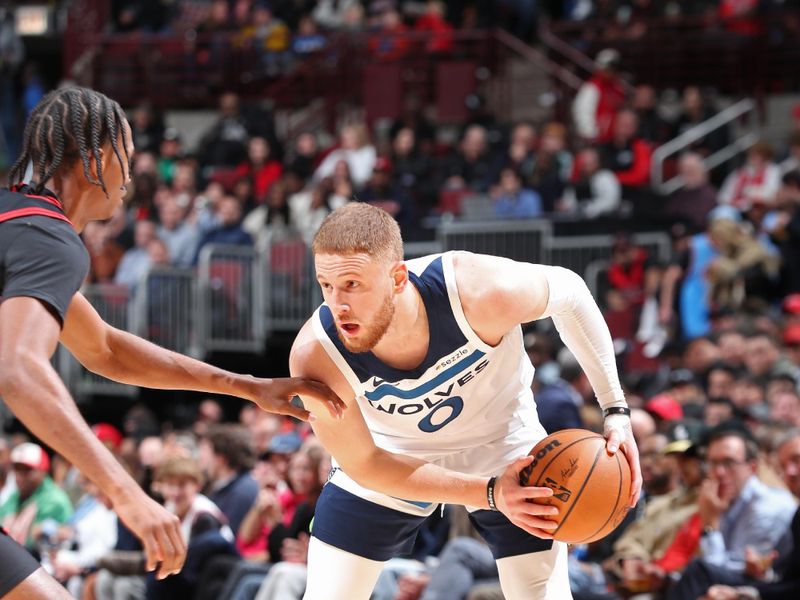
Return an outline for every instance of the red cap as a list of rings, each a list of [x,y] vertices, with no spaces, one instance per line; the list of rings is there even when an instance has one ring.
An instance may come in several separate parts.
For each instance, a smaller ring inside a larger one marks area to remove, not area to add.
[[[101,442],[110,443],[114,449],[118,449],[122,442],[123,438],[122,433],[115,427],[107,423],[99,423],[92,426],[92,430],[96,436]]]
[[[13,448],[10,455],[12,464],[18,464],[26,466],[32,469],[47,471],[49,470],[50,462],[48,455],[41,446],[33,443],[23,443]]]
[[[793,345],[800,344],[800,324],[792,324],[785,329],[783,335],[783,343],[787,345]]]
[[[796,314],[800,314],[800,293],[794,293],[786,296],[783,301],[782,308],[785,313]]]
[[[683,413],[681,405],[672,397],[667,394],[659,394],[646,402],[644,408],[649,412],[666,421],[671,421],[678,420],[683,418]]]

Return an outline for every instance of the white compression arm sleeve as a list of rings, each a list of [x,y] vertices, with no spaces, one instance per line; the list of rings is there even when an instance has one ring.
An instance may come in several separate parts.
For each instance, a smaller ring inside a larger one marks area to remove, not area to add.
[[[600,405],[603,409],[613,406],[627,406],[619,380],[612,340],[608,327],[594,299],[582,278],[572,271],[561,267],[544,266],[543,269],[547,279],[549,288],[548,304],[542,317],[551,317],[564,343],[575,356],[591,384]]]

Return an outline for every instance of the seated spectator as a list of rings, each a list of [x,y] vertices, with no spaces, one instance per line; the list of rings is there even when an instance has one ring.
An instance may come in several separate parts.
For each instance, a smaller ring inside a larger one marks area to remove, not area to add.
[[[112,550],[117,542],[117,518],[114,512],[109,498],[100,492],[99,488],[81,476],[81,484],[86,493],[75,507],[75,511],[67,525],[59,527],[49,541],[60,549],[53,556],[54,577],[65,585],[75,598],[80,598],[83,587],[83,576],[88,570],[96,567],[98,560]]]
[[[142,152],[157,153],[159,149],[164,131],[164,127],[162,119],[151,105],[146,102],[133,109],[130,120],[131,132],[137,152]]]
[[[135,223],[134,239],[135,246],[123,254],[114,278],[114,283],[134,289],[149,269],[150,263],[147,247],[152,240],[156,238],[156,226],[152,221],[142,220]]]
[[[431,175],[431,161],[421,154],[417,141],[417,135],[412,127],[400,127],[392,137],[391,160],[393,167],[393,183],[407,194],[414,202],[414,213],[421,216],[426,215],[435,204],[436,200],[436,192],[434,179]]]
[[[699,232],[703,230],[709,213],[717,204],[717,190],[708,182],[708,173],[699,154],[693,152],[682,155],[678,162],[678,174],[683,180],[683,187],[671,195],[666,201],[664,208],[664,216],[671,221],[683,221],[691,231]]]
[[[309,56],[320,51],[327,45],[327,38],[319,32],[315,20],[309,15],[303,15],[299,22],[297,32],[293,37],[291,43],[291,49],[294,54],[301,57]]]
[[[800,521],[800,511],[796,511],[792,520],[790,528],[773,550],[766,552],[751,548],[745,549],[745,566],[743,575],[726,570],[705,566],[706,581],[698,584],[698,588],[712,586],[700,600],[782,600],[800,596]],[[793,429],[784,434],[776,443],[776,452],[784,482],[795,497],[800,497],[800,431]]]
[[[417,20],[414,26],[414,30],[420,32],[429,32],[433,34],[426,45],[426,52],[432,54],[446,54],[452,51],[453,47],[452,33],[453,29],[452,25],[445,20],[445,16],[446,8],[445,3],[440,0],[428,0],[425,5],[425,11]]]
[[[329,154],[318,167],[314,174],[314,179],[317,181],[333,175],[338,162],[344,160],[348,167],[354,184],[358,187],[365,184],[372,174],[376,159],[376,152],[369,139],[369,131],[364,123],[355,123],[343,126],[340,135],[340,146]]]
[[[363,19],[363,9],[359,0],[318,0],[313,10],[312,15],[313,19],[322,27],[326,29],[335,30],[349,28],[353,21],[352,15],[347,15],[354,10],[360,12]]]
[[[445,179],[444,186],[449,189],[466,189],[478,193],[487,193],[492,183],[492,167],[487,138],[487,131],[482,125],[471,125],[465,131],[457,154],[445,164]]]
[[[210,428],[208,434],[200,443],[200,464],[208,478],[208,497],[226,516],[232,531],[236,534],[243,519],[255,501],[258,493],[258,486],[249,471],[252,466],[254,459],[249,437],[245,429],[231,425],[218,425]]]
[[[283,169],[281,163],[272,156],[269,144],[265,138],[256,136],[248,141],[248,160],[237,167],[236,172],[237,177],[249,177],[253,183],[253,189],[256,202],[260,204],[264,202],[270,187],[274,183],[281,177]]]
[[[658,112],[658,102],[655,90],[652,86],[643,84],[636,86],[631,104],[633,111],[635,111],[639,121],[639,131],[640,137],[654,146],[662,145],[670,136],[669,126],[661,117]]]
[[[204,175],[208,176],[213,169],[219,167],[235,167],[246,159],[246,145],[249,138],[249,124],[241,112],[239,96],[232,92],[221,94],[219,104],[219,118],[202,137],[198,145],[200,163],[203,168]]]
[[[747,161],[745,165],[731,173],[725,180],[719,193],[719,203],[730,205],[741,211],[747,211],[755,203],[759,201],[763,202],[768,206],[774,205],[781,183],[780,167],[773,162],[773,149],[767,142],[758,142],[747,151]]]
[[[634,198],[641,197],[640,192],[648,188],[650,181],[650,170],[652,150],[651,144],[641,137],[639,133],[639,121],[636,113],[628,109],[622,109],[616,115],[610,141],[600,147],[600,154],[602,158],[603,165],[614,173],[622,186],[624,196]]]
[[[615,175],[609,170],[601,167],[598,152],[593,148],[586,148],[579,153],[577,159],[577,178],[566,191],[562,203],[561,209],[566,212],[571,212],[591,218],[595,218],[602,215],[615,213],[619,208],[621,200],[621,187]]]
[[[800,427],[800,396],[794,391],[783,391],[778,393],[769,395],[769,413],[771,418],[774,422],[784,424],[793,427]]]
[[[501,172],[499,182],[491,191],[494,215],[499,218],[504,219],[535,218],[542,214],[541,198],[534,190],[523,187],[520,174],[514,169],[506,166]]]
[[[746,337],[744,348],[744,365],[748,374],[764,385],[771,378],[783,375],[787,375],[796,379],[797,367],[790,362],[787,357],[782,354],[778,340],[768,333],[764,332],[756,332]]]
[[[242,227],[257,243],[259,248],[269,241],[275,241],[287,238],[292,234],[294,228],[288,202],[290,192],[286,179],[282,178],[273,183],[266,197],[266,201],[248,214],[242,223]]]
[[[379,12],[377,16],[377,25],[369,39],[368,45],[371,55],[379,60],[388,61],[398,60],[407,54],[411,47],[411,42],[406,35],[407,29],[399,12],[393,3],[380,3],[375,5]]]
[[[33,535],[46,523],[56,526],[66,524],[72,513],[72,506],[65,492],[55,484],[48,474],[50,466],[50,459],[42,447],[32,443],[23,443],[13,449],[10,456],[17,488],[0,507],[0,523],[10,537],[19,543],[33,549],[37,541]]]
[[[668,600],[696,598],[705,592],[709,583],[705,569],[723,569],[740,574],[744,573],[748,546],[757,548],[774,547],[787,531],[796,507],[790,495],[783,490],[768,488],[756,478],[755,473],[758,457],[758,448],[746,430],[723,425],[710,434],[706,456],[709,478],[702,484],[698,501],[698,509],[702,531],[700,542],[700,559],[691,563],[677,584],[667,592]]]
[[[674,124],[671,137],[676,137],[714,116],[716,111],[707,103],[698,87],[694,86],[689,86],[684,89],[680,114]],[[727,145],[729,135],[727,125],[713,130],[706,135],[691,143],[688,148],[704,157],[709,156]]]
[[[550,122],[543,127],[539,144],[532,162],[530,173],[527,177],[527,183],[541,195],[543,211],[548,213],[553,212],[557,203],[563,196],[573,171],[573,157],[567,149],[567,132],[565,126],[558,122]],[[527,175],[523,169],[523,176]]]
[[[611,250],[611,259],[608,269],[609,296],[617,296],[617,301],[609,302],[609,306],[613,305],[618,309],[624,310],[640,308],[645,298],[646,272],[650,266],[647,251],[643,248],[634,244],[627,234],[618,234],[613,242]]]
[[[156,231],[157,238],[166,244],[169,254],[169,262],[176,266],[190,266],[195,256],[199,239],[199,234],[194,224],[185,219],[185,211],[170,194],[161,204],[158,211],[160,225]]]
[[[313,133],[307,132],[299,134],[294,141],[294,147],[287,162],[286,171],[295,173],[301,180],[305,181],[311,178],[317,165],[319,150],[317,139]]]
[[[195,259],[195,265],[199,258],[199,254],[204,247],[211,244],[232,245],[244,245],[249,246],[253,244],[252,237],[242,228],[242,209],[238,200],[231,196],[226,196],[220,201],[217,214],[219,225],[206,233],[199,242]]]
[[[177,161],[182,158],[184,153],[182,145],[182,139],[180,134],[177,129],[171,127],[165,129],[159,149],[157,165],[158,178],[168,186],[171,185]]]
[[[345,204],[348,200],[340,196],[334,195],[332,188],[332,183],[331,179],[324,179],[311,188],[292,195],[289,199],[290,220],[304,241],[310,246],[314,236],[325,217],[337,208]]]
[[[290,56],[288,52],[291,32],[285,23],[275,16],[269,4],[265,2],[259,1],[252,5],[250,20],[236,36],[235,43],[242,47],[254,49],[259,57],[267,75],[274,76],[287,69]]]
[[[380,156],[376,161],[371,178],[367,183],[356,195],[358,200],[381,208],[393,216],[405,230],[413,221],[414,215],[412,202],[405,189],[395,185],[392,179],[393,166],[390,159]]]
[[[93,221],[86,224],[82,233],[82,237],[90,256],[90,270],[87,277],[88,283],[108,283],[113,281],[114,275],[122,258],[125,253],[123,249],[115,240],[111,238],[109,228],[103,223]]]

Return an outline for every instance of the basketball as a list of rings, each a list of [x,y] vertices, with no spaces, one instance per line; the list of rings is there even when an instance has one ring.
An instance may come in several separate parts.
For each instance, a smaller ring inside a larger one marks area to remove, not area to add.
[[[560,524],[553,532],[555,540],[571,543],[588,543],[605,537],[619,525],[626,515],[631,491],[631,474],[629,464],[621,449],[612,457],[606,450],[606,439],[601,435],[584,429],[567,429],[555,433],[541,440],[531,451],[534,461],[520,473],[520,483],[527,486],[550,487],[555,493],[551,496],[536,501],[558,507],[559,514],[551,518]]]

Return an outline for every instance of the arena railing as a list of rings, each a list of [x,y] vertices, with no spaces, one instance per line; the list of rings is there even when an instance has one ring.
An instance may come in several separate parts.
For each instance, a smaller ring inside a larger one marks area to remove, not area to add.
[[[194,269],[160,265],[150,269],[137,286],[132,299],[132,332],[168,349],[200,358],[206,351],[201,347],[194,324],[196,312],[197,292],[196,286],[197,280]]]
[[[300,236],[269,237],[259,253],[259,272],[263,275],[262,291],[263,304],[259,311],[264,315],[265,327],[270,331],[297,331],[322,301],[321,292],[314,275],[313,258],[309,247]]]
[[[211,243],[200,250],[197,274],[196,303],[196,316],[195,323],[198,347],[206,353],[216,351],[228,351],[261,353],[264,347],[266,332],[262,311],[264,286],[256,250],[250,246],[216,245]]]
[[[552,224],[546,220],[531,219],[530,220],[496,221],[477,222],[471,221],[442,220],[438,228],[437,237],[442,251],[459,250],[495,255],[521,261],[549,264],[552,233]]]

